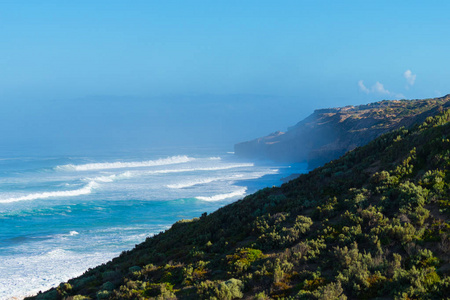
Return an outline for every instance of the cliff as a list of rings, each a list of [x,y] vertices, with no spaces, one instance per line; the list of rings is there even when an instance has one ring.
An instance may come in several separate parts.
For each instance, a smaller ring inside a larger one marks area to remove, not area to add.
[[[339,157],[348,151],[366,144],[382,134],[401,127],[408,127],[415,123],[422,122],[429,116],[435,114],[438,110],[449,106],[450,95],[439,98],[419,100],[383,101],[357,106],[348,106],[340,108],[318,109],[311,115],[290,128],[285,132],[278,131],[267,136],[250,141],[240,143],[235,145],[235,155],[248,158],[267,159],[280,162],[308,162],[311,169]]]

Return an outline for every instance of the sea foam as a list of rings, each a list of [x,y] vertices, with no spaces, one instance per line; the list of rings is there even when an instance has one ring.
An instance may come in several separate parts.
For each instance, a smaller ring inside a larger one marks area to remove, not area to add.
[[[22,299],[26,296],[36,295],[39,291],[43,291],[51,288],[59,283],[80,275],[89,267],[92,267],[119,254],[115,252],[111,253],[102,253],[96,252],[87,254],[85,253],[77,253],[59,248],[55,248],[43,253],[39,253],[23,256],[15,256],[2,257],[0,264],[0,268],[5,279],[0,281],[0,299]]]
[[[244,176],[241,174],[237,174],[231,176],[213,177],[195,180],[172,184],[167,185],[168,188],[176,189],[180,189],[194,186],[198,185],[205,184],[217,181],[220,181],[235,180]]]
[[[204,201],[218,201],[236,197],[240,196],[244,196],[247,190],[247,187],[244,187],[240,189],[230,193],[220,194],[209,197],[197,196],[196,199]]]
[[[244,163],[242,164],[232,164],[223,166],[215,167],[208,167],[192,168],[172,169],[167,169],[151,171],[144,172],[147,174],[157,174],[178,173],[187,172],[204,171],[208,171],[225,170],[237,168],[252,167],[255,165],[252,163]]]
[[[90,194],[94,188],[98,185],[96,181],[92,181],[80,189],[64,191],[55,191],[38,193],[34,193],[23,196],[0,199],[0,203],[9,203],[13,202],[31,200],[51,198],[58,197],[71,197]]]
[[[196,159],[186,156],[173,156],[167,158],[154,160],[150,160],[134,162],[113,162],[97,163],[93,163],[77,165],[71,164],[56,166],[55,169],[65,171],[89,171],[96,170],[115,169],[126,168],[149,167],[167,165],[174,164],[190,162]]]
[[[241,198],[258,187],[265,187],[265,181],[248,183],[248,190],[241,185],[247,185],[247,180],[279,172],[272,167],[233,159],[228,155],[221,158],[215,154],[207,156],[171,156],[166,153],[160,153],[161,159],[146,157],[137,158],[125,157],[102,157],[102,159],[64,157],[60,160],[29,159],[18,161],[19,169],[27,172],[2,171],[0,178],[0,218],[7,234],[16,239],[26,236],[26,240],[6,241],[0,257],[0,299],[23,296],[47,289],[82,273],[88,268],[103,263],[140,242],[154,233],[165,230],[179,217],[193,218],[203,211],[211,212],[227,203]],[[45,199],[33,203],[32,199]],[[149,217],[140,218],[141,214]],[[127,218],[131,215],[137,218]]]
[[[110,175],[100,176],[92,178],[85,178],[89,181],[99,182],[106,183],[112,182],[116,180],[129,178],[133,176],[133,173],[129,171],[118,174],[114,174]]]
[[[89,182],[84,186],[78,189],[62,191],[53,191],[37,193],[32,193],[27,195],[5,198],[0,198],[0,203],[8,203],[22,201],[62,197],[72,197],[91,194],[93,189],[99,187],[100,183],[109,183],[119,179],[127,178],[138,175],[144,175],[178,173],[188,172],[207,171],[225,170],[229,169],[249,167],[253,167],[254,163],[244,163],[240,164],[231,164],[222,166],[214,167],[187,168],[179,169],[167,169],[138,172],[127,171],[120,174],[115,174],[95,177],[93,178],[86,178]],[[94,165],[102,165],[101,164],[91,164]],[[190,159],[189,157],[185,157],[186,159]],[[215,200],[207,200],[211,202]],[[160,163],[162,163],[161,159]]]
[[[253,172],[246,174],[237,174],[229,176],[213,177],[204,178],[195,180],[187,181],[171,184],[165,186],[172,189],[181,189],[198,185],[207,184],[212,182],[221,181],[227,181],[244,180],[257,179],[269,174],[279,173],[279,169],[271,169],[264,172]]]

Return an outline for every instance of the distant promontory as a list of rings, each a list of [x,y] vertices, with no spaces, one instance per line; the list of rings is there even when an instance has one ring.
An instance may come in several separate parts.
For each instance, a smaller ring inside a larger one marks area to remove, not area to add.
[[[424,121],[428,116],[436,114],[438,110],[449,107],[450,94],[440,98],[417,100],[388,100],[357,106],[347,106],[339,108],[317,109],[314,113],[290,128],[285,132],[277,131],[267,136],[236,144],[234,148],[237,156],[256,159],[267,159],[279,162],[293,163],[298,162],[308,162],[309,168],[312,169],[334,159],[355,148],[366,144],[380,135],[401,127],[407,127]]]

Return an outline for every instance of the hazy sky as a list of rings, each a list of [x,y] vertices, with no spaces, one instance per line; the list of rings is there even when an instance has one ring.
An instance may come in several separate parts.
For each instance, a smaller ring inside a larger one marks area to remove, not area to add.
[[[148,123],[142,106],[151,111],[152,103],[159,103],[168,97],[178,104],[165,111],[179,116],[187,124],[191,114],[204,118],[211,111],[224,122],[214,128],[199,121],[191,130],[208,127],[228,136],[223,143],[268,133],[294,124],[317,108],[367,103],[383,99],[420,98],[440,96],[449,93],[450,79],[449,58],[450,2],[446,1],[118,1],[0,1],[0,112],[3,140],[10,141],[10,136],[38,136],[34,129],[59,132],[59,141],[64,140],[65,128],[80,137],[101,121],[84,122],[86,129],[79,129],[82,122],[71,112],[78,111],[78,116],[102,119],[116,129],[109,135],[121,137],[119,130],[127,132],[140,126],[159,129],[155,124]],[[281,108],[275,109],[273,120],[262,109],[278,104]],[[143,105],[130,105],[124,114],[123,106],[132,99]],[[101,111],[107,106],[111,107],[104,117]],[[174,130],[179,124],[169,118]],[[52,117],[63,112],[67,115],[61,118]],[[87,104],[102,98],[101,104]],[[84,111],[82,107],[91,107],[91,112]],[[113,122],[119,118],[122,127]],[[114,97],[114,105],[107,104]],[[235,120],[234,128],[228,123]],[[212,131],[205,135],[213,136]]]

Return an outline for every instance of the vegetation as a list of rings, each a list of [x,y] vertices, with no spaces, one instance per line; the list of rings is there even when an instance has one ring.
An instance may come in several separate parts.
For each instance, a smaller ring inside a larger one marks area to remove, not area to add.
[[[335,160],[279,187],[263,189],[209,215],[203,214],[200,218],[176,222],[172,228],[153,237],[109,262],[88,271],[83,275],[47,292],[28,299],[303,299],[371,299],[379,297],[390,299],[450,299],[450,110],[428,118],[423,122],[408,129],[402,128],[383,135],[363,147],[358,148]]]
[[[277,132],[265,137],[241,143],[235,145],[235,153],[239,156],[254,158],[266,158],[277,161],[292,162],[307,162],[311,169],[322,165],[337,158],[356,147],[365,145],[382,134],[404,127],[409,128],[412,124],[421,123],[429,116],[437,115],[438,111],[450,106],[450,95],[439,98],[416,100],[381,101],[364,105],[322,109],[317,110],[310,116],[289,128],[287,132]]]

